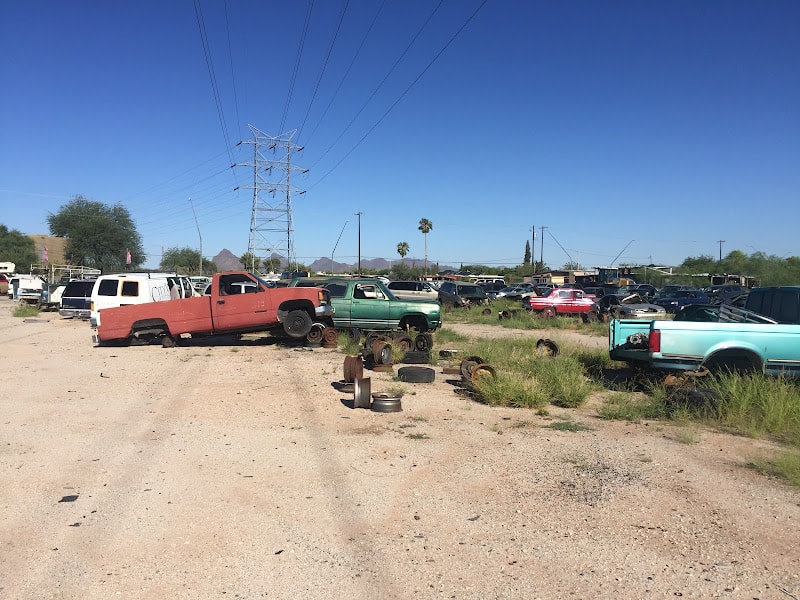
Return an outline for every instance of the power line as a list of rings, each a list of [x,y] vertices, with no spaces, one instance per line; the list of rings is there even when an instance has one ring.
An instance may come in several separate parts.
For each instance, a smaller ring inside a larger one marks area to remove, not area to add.
[[[390,68],[386,74],[342,131],[337,137],[322,154],[312,166],[317,164],[328,154],[355,122],[383,86],[422,33],[441,6],[444,0],[440,0],[437,5],[422,24],[406,47]],[[354,148],[344,156],[346,157],[356,148]],[[372,130],[377,124],[367,132],[367,136]],[[341,161],[334,166],[334,170],[341,162]],[[357,145],[361,144],[360,140]]]
[[[390,106],[386,111],[378,120],[338,162],[309,188],[313,188],[328,176],[358,148],[363,142],[391,112],[418,82],[469,24],[483,7],[488,0],[484,0],[451,37],[419,74]]]
[[[362,50],[374,26],[386,3],[386,0],[382,0],[380,5],[371,22],[349,64],[340,80],[329,101],[308,138],[307,144],[311,140],[330,109],[337,96]]]
[[[314,0],[309,0],[309,2],[299,44],[292,75],[290,81],[289,88],[279,128],[279,131],[283,131],[292,97],[300,65],[314,3]]]
[[[224,141],[232,165],[234,161],[229,148],[230,141],[224,117],[221,100],[217,84],[210,52],[204,20],[200,4],[200,0],[194,0],[195,12],[208,71],[212,89],[212,93],[216,106]]]
[[[322,65],[304,117],[302,122],[298,130],[298,137],[299,137],[306,122],[315,99],[329,60],[339,34],[341,27],[343,21],[349,4],[349,0],[345,0],[345,1],[334,35],[328,48],[328,51]]]
[[[237,129],[239,133],[239,139],[243,138],[241,131],[241,123],[239,115],[238,98],[236,80],[234,71],[233,60],[231,45],[230,27],[228,15],[228,0],[225,0],[224,6],[225,22],[226,30],[229,61],[231,73],[231,77],[233,90]]]

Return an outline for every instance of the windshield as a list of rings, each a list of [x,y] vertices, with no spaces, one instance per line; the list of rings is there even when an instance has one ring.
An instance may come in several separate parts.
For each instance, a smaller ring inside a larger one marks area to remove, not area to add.
[[[485,296],[485,291],[480,286],[476,285],[458,285],[458,295]]]

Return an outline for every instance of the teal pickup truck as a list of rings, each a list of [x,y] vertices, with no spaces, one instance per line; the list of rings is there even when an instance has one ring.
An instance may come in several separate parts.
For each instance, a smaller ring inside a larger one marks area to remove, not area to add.
[[[332,305],[334,309],[333,324],[338,329],[355,331],[370,330],[392,331],[396,330],[424,332],[434,332],[441,324],[441,308],[438,302],[426,301],[408,301],[397,299],[380,280],[367,278],[328,278],[324,279],[294,279],[289,285],[293,287],[308,287],[313,286],[324,287],[329,291]]]
[[[730,370],[800,377],[800,286],[758,288],[751,290],[743,309],[722,305],[719,311],[719,320],[714,322],[617,320],[611,321],[609,332],[609,353],[612,360],[624,361],[633,366],[672,371],[692,371],[704,366],[712,372]]]

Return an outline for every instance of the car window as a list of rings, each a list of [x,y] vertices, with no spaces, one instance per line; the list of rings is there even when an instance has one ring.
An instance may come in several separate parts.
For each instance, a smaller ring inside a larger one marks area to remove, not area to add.
[[[98,295],[103,296],[116,296],[118,288],[118,280],[114,279],[107,279],[99,281],[101,282],[98,285]]]
[[[62,297],[87,297],[91,296],[91,293],[94,283],[93,281],[74,281],[68,283],[64,290]]]
[[[122,283],[121,296],[128,297],[139,297],[139,281],[123,281]]]
[[[332,298],[341,298],[345,296],[347,289],[347,284],[341,283],[329,283],[324,286],[329,292]]]

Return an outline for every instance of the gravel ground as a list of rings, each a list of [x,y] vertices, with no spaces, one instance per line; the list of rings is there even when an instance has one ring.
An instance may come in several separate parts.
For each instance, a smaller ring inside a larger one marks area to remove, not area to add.
[[[800,592],[800,493],[744,467],[747,461],[772,449],[769,443],[658,422],[606,422],[595,417],[596,400],[579,410],[552,409],[546,418],[531,411],[488,407],[470,400],[438,367],[434,384],[397,383],[391,373],[367,372],[373,392],[403,388],[402,413],[382,413],[352,408],[352,395],[337,390],[345,357],[337,350],[286,348],[270,337],[194,342],[170,350],[159,347],[94,348],[88,324],[45,314],[29,321],[10,317],[12,303],[0,298],[0,356],[5,374],[0,400],[0,507],[0,599],[167,598],[460,598],[797,598]],[[582,432],[558,431],[546,426],[566,417],[587,427]],[[506,330],[458,326],[473,335],[515,334]],[[552,331],[554,340],[568,344],[568,333]]]

